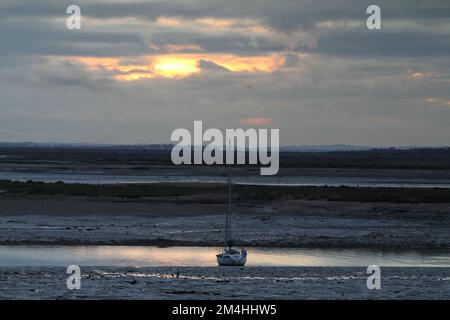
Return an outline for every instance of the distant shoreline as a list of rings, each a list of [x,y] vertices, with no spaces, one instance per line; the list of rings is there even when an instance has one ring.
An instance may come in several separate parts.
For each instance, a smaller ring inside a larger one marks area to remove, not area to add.
[[[7,157],[0,157],[0,170],[11,165],[42,166],[49,168],[61,167],[69,170],[76,167],[93,168],[101,169],[111,165],[121,166],[123,168],[141,167],[154,168],[158,166],[175,169],[186,168],[173,165],[171,158],[171,147],[150,149],[142,148],[115,147],[107,148],[82,146],[71,148],[17,146],[13,147],[4,147],[0,146],[0,154]],[[280,152],[280,168],[314,169],[323,168],[386,169],[421,170],[441,170],[450,169],[450,147],[435,148],[415,148],[407,149],[393,148],[361,150],[321,150],[297,151],[293,150]],[[190,168],[204,168],[209,166],[186,166]],[[252,168],[252,166],[237,166],[241,168]],[[215,170],[222,170],[221,166],[216,166]]]

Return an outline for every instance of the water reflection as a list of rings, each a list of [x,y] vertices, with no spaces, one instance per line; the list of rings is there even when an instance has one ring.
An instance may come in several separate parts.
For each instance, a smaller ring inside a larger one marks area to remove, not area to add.
[[[211,247],[169,247],[165,248],[136,246],[0,246],[0,266],[66,266],[70,264],[75,264],[83,266],[216,266],[215,254],[217,253],[217,248]],[[247,266],[366,266],[372,264],[377,264],[383,266],[445,266],[450,267],[450,252],[385,251],[363,250],[310,249],[256,248],[250,248]]]

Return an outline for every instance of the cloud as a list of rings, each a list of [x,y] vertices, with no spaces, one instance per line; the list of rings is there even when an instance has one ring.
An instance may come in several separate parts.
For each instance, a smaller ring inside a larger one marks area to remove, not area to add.
[[[409,69],[408,72],[410,78],[414,80],[418,80],[428,78],[432,76],[433,74],[433,72],[422,72],[416,71],[412,69]]]
[[[274,123],[280,128],[282,144],[321,144],[344,143],[376,145],[389,144],[448,144],[449,128],[448,90],[450,83],[450,2],[444,1],[380,0],[383,29],[369,32],[365,26],[367,0],[331,1],[251,0],[247,1],[195,0],[133,1],[79,0],[82,11],[82,30],[67,30],[65,8],[73,1],[33,1],[5,0],[0,3],[0,94],[2,98],[0,109],[0,139],[51,140],[121,143],[151,143],[168,142],[172,128],[189,126],[193,120],[203,119],[208,127],[227,128],[240,124],[268,126]]]
[[[255,117],[253,118],[249,118],[241,119],[240,122],[242,125],[251,126],[264,126],[271,125],[272,123],[272,119],[261,117]]]
[[[229,54],[201,54],[170,54],[134,57],[131,59],[123,59],[120,57],[89,57],[79,56],[67,57],[51,56],[47,59],[59,63],[67,63],[67,61],[77,63],[84,67],[86,71],[100,72],[118,81],[133,81],[147,79],[162,78],[181,79],[200,74],[202,70],[226,71],[240,73],[269,73],[281,68],[285,62],[284,56],[275,54],[266,56],[237,56]]]
[[[230,72],[230,70],[211,61],[200,59],[198,64],[201,69],[204,70],[221,71]]]
[[[43,0],[38,3],[31,1],[24,2],[14,1],[3,3],[0,13],[0,38],[3,44],[1,54],[43,54],[47,55],[132,56],[145,54],[153,51],[184,52],[200,51],[258,55],[285,50],[360,57],[381,56],[420,56],[447,55],[450,50],[450,26],[448,22],[450,4],[444,1],[418,2],[412,4],[408,1],[381,1],[384,29],[374,32],[366,30],[365,25],[367,1],[347,1],[343,4],[326,1],[271,1],[267,0],[249,1],[230,1],[225,5],[218,0],[130,2],[126,1],[81,1],[83,28],[78,32],[71,32],[65,28],[65,6],[69,1],[58,2]],[[20,37],[12,37],[13,32]],[[26,38],[26,42],[18,40]]]
[[[450,106],[450,99],[441,97],[428,97],[424,99],[426,103],[433,104],[443,106]]]

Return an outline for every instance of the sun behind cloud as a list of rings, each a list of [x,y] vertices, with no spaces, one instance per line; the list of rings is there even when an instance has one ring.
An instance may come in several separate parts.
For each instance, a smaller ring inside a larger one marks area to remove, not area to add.
[[[286,59],[284,54],[278,53],[255,56],[239,56],[231,54],[186,53],[174,54],[168,54],[134,57],[132,59],[133,63],[127,62],[131,59],[126,59],[121,57],[86,57],[82,56],[64,57],[49,57],[49,59],[58,60],[61,62],[69,60],[81,64],[87,70],[91,72],[107,72],[111,78],[120,81],[133,81],[158,78],[179,79],[201,74],[203,69],[199,66],[201,61],[209,61],[233,73],[271,73],[283,67]]]
[[[173,57],[167,56],[169,57],[159,57],[154,60],[153,69],[154,73],[158,76],[166,78],[181,78],[189,76],[200,73],[200,69],[198,64],[198,60],[191,58]]]

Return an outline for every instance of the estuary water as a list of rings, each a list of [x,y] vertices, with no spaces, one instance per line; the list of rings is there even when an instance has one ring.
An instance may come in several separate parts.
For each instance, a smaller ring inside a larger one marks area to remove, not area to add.
[[[144,267],[167,266],[199,266],[204,267],[217,265],[215,255],[219,252],[217,247],[164,247],[142,246],[0,246],[0,267],[47,266],[67,266],[73,264],[81,266],[131,266]],[[247,248],[249,254],[246,266],[287,266],[291,267],[312,266],[322,266],[326,267],[335,266],[364,266],[373,265],[399,267],[450,267],[450,252],[434,251],[388,251],[356,249],[308,249],[286,248]]]
[[[450,180],[446,179],[388,178],[390,177],[349,177],[341,176],[337,177],[329,176],[283,176],[233,176],[233,183],[238,184],[264,185],[307,186],[324,186],[377,187],[431,188],[450,188]],[[129,175],[94,173],[68,173],[46,172],[22,172],[0,171],[0,180],[7,180],[20,181],[24,182],[29,180],[51,183],[59,181],[66,183],[101,184],[122,184],[145,183],[190,182],[192,183],[199,182],[226,183],[226,177],[218,176],[186,175]]]

